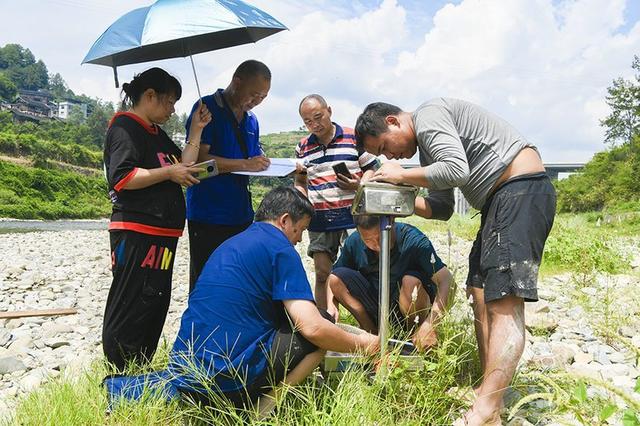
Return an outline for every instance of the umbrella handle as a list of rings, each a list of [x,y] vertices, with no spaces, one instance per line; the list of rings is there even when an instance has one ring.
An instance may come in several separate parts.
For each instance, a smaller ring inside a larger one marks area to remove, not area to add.
[[[201,94],[198,80],[192,55],[189,55],[190,60],[195,80],[199,98],[201,100],[202,98]],[[116,77],[116,82],[117,80],[117,75]]]
[[[117,71],[117,68],[114,64],[113,69],[115,83],[115,87],[118,88],[119,88],[119,83]]]

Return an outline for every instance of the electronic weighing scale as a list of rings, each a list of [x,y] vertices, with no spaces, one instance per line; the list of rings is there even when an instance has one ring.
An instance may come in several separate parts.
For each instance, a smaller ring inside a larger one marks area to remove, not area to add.
[[[393,217],[405,217],[413,214],[415,207],[415,199],[419,189],[414,186],[400,185],[378,182],[366,182],[359,187],[352,206],[352,215],[369,215],[380,216],[380,245],[379,274],[380,278],[379,299],[379,322],[380,356],[383,360],[386,353],[392,350],[390,346],[401,346],[400,359],[404,361],[408,369],[418,369],[422,364],[422,356],[411,355],[413,347],[412,343],[397,341],[389,338],[389,326],[390,234]],[[362,365],[367,360],[362,356],[328,351],[325,357],[323,371],[329,373],[340,373],[346,371],[354,363]],[[363,332],[359,328],[343,324],[337,324],[347,331],[356,334]],[[378,371],[378,376],[385,377],[385,363],[382,362]]]

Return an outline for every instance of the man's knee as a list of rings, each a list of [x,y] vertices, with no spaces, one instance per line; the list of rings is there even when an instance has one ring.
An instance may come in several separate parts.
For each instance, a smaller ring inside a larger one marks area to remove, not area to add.
[[[492,301],[486,304],[486,308],[489,315],[493,315],[514,316],[517,320],[524,319],[524,299],[514,295],[508,295],[506,296]]]
[[[328,286],[331,290],[335,297],[339,299],[345,293],[343,292],[348,292],[346,286],[342,280],[338,276],[334,274],[329,274],[327,281]]]
[[[413,306],[413,311],[425,310],[430,306],[428,294],[426,292],[420,279],[411,275],[404,275],[401,281],[399,304],[402,313],[406,315]]]

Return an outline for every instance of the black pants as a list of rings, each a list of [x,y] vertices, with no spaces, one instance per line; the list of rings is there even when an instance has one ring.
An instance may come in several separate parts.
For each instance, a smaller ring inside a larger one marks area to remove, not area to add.
[[[188,224],[190,255],[190,275],[189,292],[193,291],[193,289],[201,272],[210,256],[224,241],[248,228],[251,224],[251,222],[239,225],[214,225],[189,220]]]
[[[345,285],[350,295],[360,302],[363,306],[367,314],[375,326],[379,327],[379,293],[380,284],[377,279],[373,280],[367,279],[361,272],[345,267],[336,267],[331,273],[339,278]],[[402,277],[399,282],[390,282],[390,305],[389,310],[391,322],[400,327],[405,322],[399,306],[399,299]],[[437,291],[437,288],[425,271],[411,270],[404,272],[403,276],[411,276],[418,279],[427,293],[430,300],[430,304],[433,305]]]
[[[308,355],[316,351],[318,347],[311,343],[294,328],[289,320],[283,320],[274,338],[269,354],[269,362],[266,371],[251,384],[244,388],[236,391],[224,392],[223,396],[239,409],[249,409],[257,403],[259,397],[267,393],[284,380],[285,376],[292,370]],[[189,398],[202,405],[215,406],[215,402],[206,395],[196,392],[182,392]],[[334,318],[325,310],[319,309],[321,316],[335,324]]]
[[[102,335],[104,355],[119,370],[123,370],[129,362],[142,363],[151,360],[155,352],[167,314],[171,295],[171,279],[178,238],[148,235],[130,231],[111,231],[110,235],[113,281],[109,292],[105,310]]]

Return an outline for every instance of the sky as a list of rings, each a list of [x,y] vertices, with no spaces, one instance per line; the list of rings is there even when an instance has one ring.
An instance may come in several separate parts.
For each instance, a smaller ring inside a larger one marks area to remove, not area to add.
[[[220,87],[226,87],[236,66],[247,58],[264,61],[272,71],[272,88],[266,100],[254,109],[263,134],[298,129],[303,124],[296,109],[301,98],[310,93],[321,93],[332,107],[334,121],[351,128],[364,107],[372,101],[392,102],[409,112],[433,97],[453,97],[475,102],[512,123],[526,138],[538,146],[545,162],[585,162],[596,152],[605,149],[604,130],[598,122],[610,113],[604,99],[614,78],[633,78],[631,66],[634,55],[640,55],[640,0],[303,0],[249,0],[290,28],[260,42],[196,55],[194,59],[202,92],[209,93]],[[80,64],[94,41],[116,19],[132,9],[150,5],[151,0],[0,0],[0,46],[14,42],[30,49],[37,58],[43,60],[51,73],[60,73],[74,92],[116,102],[119,98],[110,67]],[[176,107],[179,112],[188,112],[198,96],[189,60],[179,58],[119,68],[120,83],[131,80],[134,74],[152,66],[161,66],[181,80],[184,94]]]

